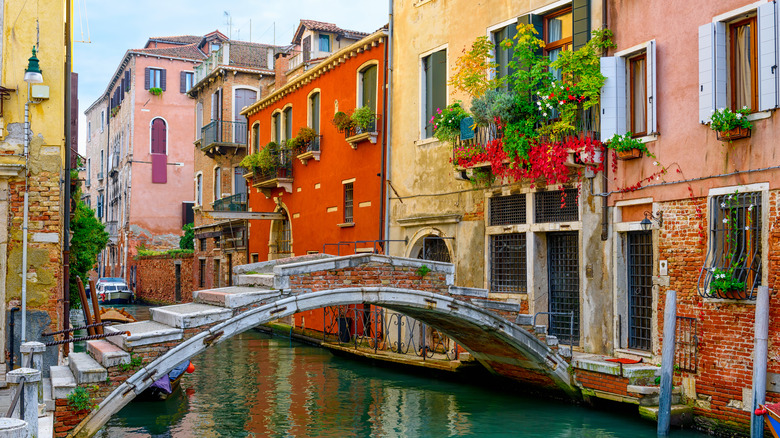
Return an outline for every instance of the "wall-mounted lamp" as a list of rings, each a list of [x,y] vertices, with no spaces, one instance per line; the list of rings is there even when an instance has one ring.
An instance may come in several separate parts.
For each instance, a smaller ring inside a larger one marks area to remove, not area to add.
[[[660,229],[663,225],[663,211],[660,211],[656,214],[649,211],[644,211],[644,219],[639,223],[644,231],[649,231],[653,225],[653,221],[655,221]]]
[[[32,56],[28,60],[28,66],[26,70],[25,69],[24,81],[30,84],[35,84],[42,83],[43,79],[42,72],[39,65],[39,61],[36,55],[38,50],[34,47],[32,49]]]

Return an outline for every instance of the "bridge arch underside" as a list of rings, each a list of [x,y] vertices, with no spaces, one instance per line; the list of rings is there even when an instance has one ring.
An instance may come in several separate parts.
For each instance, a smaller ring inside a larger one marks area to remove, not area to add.
[[[405,314],[438,329],[454,339],[488,369],[496,374],[576,397],[578,392],[568,372],[568,363],[558,354],[521,327],[485,309],[451,297],[423,291],[385,287],[355,287],[314,292],[292,295],[241,313],[202,332],[174,347],[131,376],[104,399],[102,403],[73,430],[72,436],[85,437],[94,435],[111,417],[159,378],[172,370],[176,365],[204,351],[209,347],[259,325],[303,311],[339,305],[372,304]]]

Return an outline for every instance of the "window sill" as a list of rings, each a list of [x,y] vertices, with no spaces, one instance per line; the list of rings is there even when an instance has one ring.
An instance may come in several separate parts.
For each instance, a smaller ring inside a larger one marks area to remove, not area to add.
[[[759,112],[756,112],[748,115],[747,118],[748,121],[754,121],[759,120],[766,119],[771,117],[771,111],[763,111]]]
[[[426,145],[434,143],[439,143],[439,140],[434,137],[423,139],[422,139],[415,141],[415,145],[419,146]]]
[[[715,303],[734,304],[756,305],[756,300],[740,299],[730,299],[712,298],[706,297],[703,299],[704,303]]]
[[[658,133],[654,133],[654,134],[647,135],[640,137],[639,137],[635,139],[643,143],[647,143],[655,141],[658,139],[659,135]]]
[[[336,224],[341,228],[348,228],[356,226],[354,222],[346,222],[348,223],[344,223]]]

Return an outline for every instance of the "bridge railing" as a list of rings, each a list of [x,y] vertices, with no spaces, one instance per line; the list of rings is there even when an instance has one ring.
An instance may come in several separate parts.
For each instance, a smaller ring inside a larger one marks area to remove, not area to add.
[[[438,330],[404,314],[389,311],[380,307],[368,305],[345,305],[325,307],[323,341],[352,346],[356,349],[388,352],[419,357],[424,360],[431,359],[450,361],[459,360],[460,353],[466,351],[454,341]]]

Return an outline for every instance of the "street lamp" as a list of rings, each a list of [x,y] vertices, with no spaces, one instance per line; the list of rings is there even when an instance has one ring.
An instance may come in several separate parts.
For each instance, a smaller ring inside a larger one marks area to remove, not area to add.
[[[32,56],[28,60],[28,66],[26,70],[25,69],[24,81],[30,84],[37,84],[43,82],[43,78],[41,70],[39,65],[39,61],[36,55],[38,50],[33,45],[32,52]]]

